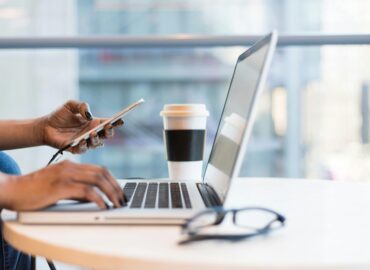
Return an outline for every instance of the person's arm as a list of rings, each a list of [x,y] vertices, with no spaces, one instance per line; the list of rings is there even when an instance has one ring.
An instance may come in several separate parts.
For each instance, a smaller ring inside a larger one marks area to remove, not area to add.
[[[16,211],[40,209],[51,205],[62,199],[73,199],[90,201],[96,203],[100,208],[105,209],[107,208],[102,196],[98,189],[113,203],[115,207],[122,207],[127,201],[122,190],[115,179],[105,168],[95,165],[79,164],[68,161],[63,161],[32,173],[25,175],[11,175],[0,173],[0,209],[4,208]]]
[[[36,146],[43,145],[42,134],[42,124],[43,118],[36,118],[38,119],[22,120],[0,120],[0,150],[5,150]]]
[[[70,100],[53,112],[43,117],[27,120],[0,120],[0,150],[5,150],[28,147],[43,145],[48,145],[60,149],[67,145],[72,139],[85,132],[102,123],[105,119],[101,118],[93,118],[87,103]],[[73,153],[83,153],[89,148],[94,148],[102,145],[102,139],[112,137],[114,133],[113,128],[123,125],[123,121],[119,120],[113,125],[106,125],[104,132],[100,137],[96,133],[91,136],[89,141],[84,140],[78,145],[67,150]]]

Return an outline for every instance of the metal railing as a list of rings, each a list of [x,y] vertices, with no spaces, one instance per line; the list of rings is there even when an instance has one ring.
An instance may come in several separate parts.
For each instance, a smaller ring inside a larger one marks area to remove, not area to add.
[[[145,48],[169,48],[192,47],[214,47],[237,46],[249,46],[262,37],[261,35],[231,36],[216,36],[182,35],[175,35],[171,36],[108,36],[64,37],[0,37],[0,49],[34,49],[57,48],[132,48],[136,49]],[[331,45],[366,45],[370,44],[370,33],[368,34],[351,34],[333,35],[329,34],[321,35],[279,35],[278,46],[308,46]]]

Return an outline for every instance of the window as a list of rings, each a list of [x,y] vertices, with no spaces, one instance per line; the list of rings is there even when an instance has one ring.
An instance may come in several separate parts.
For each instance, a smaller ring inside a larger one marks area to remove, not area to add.
[[[67,99],[76,98],[89,102],[95,116],[108,116],[142,96],[148,102],[128,117],[124,127],[118,131],[113,139],[106,142],[106,147],[81,156],[81,161],[106,165],[118,177],[166,177],[167,173],[159,112],[164,103],[181,102],[200,102],[206,104],[211,113],[208,123],[208,145],[206,159],[208,155],[236,58],[246,47],[223,47],[153,48],[44,49],[0,50],[1,118],[22,118],[45,114]],[[369,133],[368,84],[370,74],[367,67],[369,57],[368,46],[344,46],[280,47],[275,54],[265,93],[259,105],[259,112],[245,162],[241,174],[251,176],[276,176],[358,180],[366,179],[370,171],[367,166]],[[63,1],[56,3],[38,0],[31,3],[24,1],[0,1],[0,37],[17,36],[77,36],[95,35],[152,36],[185,34],[206,36],[259,35],[277,27],[281,34],[312,33],[360,33],[369,30],[370,22],[366,12],[370,3],[358,0],[350,3],[334,0],[295,1],[291,0],[172,1],[168,0],[150,1],[139,0],[111,1]],[[26,172],[43,167],[53,150],[42,148],[17,150],[13,154]]]

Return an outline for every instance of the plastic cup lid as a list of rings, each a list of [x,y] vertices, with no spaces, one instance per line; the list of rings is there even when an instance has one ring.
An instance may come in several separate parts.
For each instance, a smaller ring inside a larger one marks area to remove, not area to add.
[[[209,116],[209,112],[206,110],[206,106],[203,104],[166,104],[163,109],[160,113],[161,116],[172,117],[178,117],[199,116],[205,116],[205,117]]]

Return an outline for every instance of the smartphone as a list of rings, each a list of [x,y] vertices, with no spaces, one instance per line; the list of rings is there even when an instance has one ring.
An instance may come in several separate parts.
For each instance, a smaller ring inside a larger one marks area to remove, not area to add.
[[[136,102],[130,105],[124,109],[114,115],[113,116],[97,126],[88,131],[87,132],[71,141],[68,147],[73,147],[77,145],[83,140],[88,140],[92,132],[94,132],[98,133],[103,130],[106,125],[109,124],[113,124],[127,113],[141,104],[144,103],[144,99],[141,99]]]

